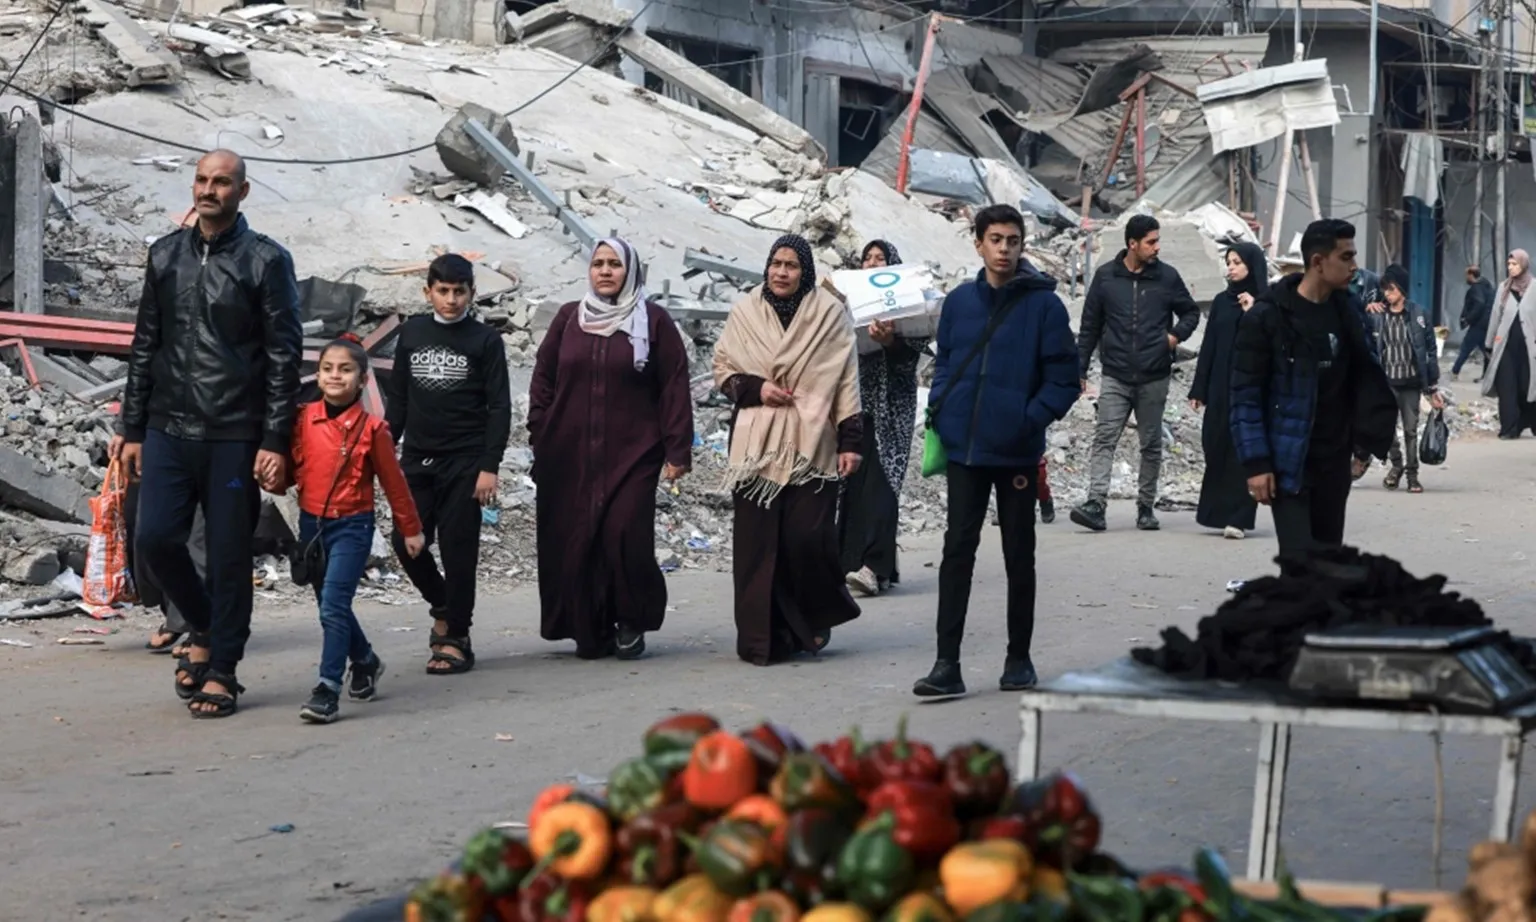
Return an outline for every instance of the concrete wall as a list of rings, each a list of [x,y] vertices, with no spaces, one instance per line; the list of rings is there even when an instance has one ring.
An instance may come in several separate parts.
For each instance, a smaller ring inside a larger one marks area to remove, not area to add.
[[[1384,264],[1377,247],[1379,199],[1376,164],[1378,153],[1371,117],[1345,115],[1345,93],[1335,90],[1342,121],[1331,130],[1315,129],[1306,133],[1324,216],[1347,219],[1356,225],[1361,245],[1361,259],[1368,267],[1379,270]],[[1347,86],[1349,99],[1357,111],[1367,111],[1369,91],[1369,56],[1362,52],[1366,38],[1366,29],[1319,30],[1311,37],[1308,58],[1326,58],[1334,87]],[[1287,252],[1294,238],[1312,219],[1305,180],[1297,157],[1290,176],[1279,250]],[[1283,140],[1278,138],[1258,147],[1260,161],[1258,215],[1267,232],[1274,214]],[[1274,30],[1264,66],[1274,66],[1292,61],[1291,29],[1286,28]]]

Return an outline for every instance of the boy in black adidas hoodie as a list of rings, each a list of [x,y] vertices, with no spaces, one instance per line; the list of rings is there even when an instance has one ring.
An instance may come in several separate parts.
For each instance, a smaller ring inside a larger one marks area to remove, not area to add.
[[[428,550],[413,558],[405,551],[401,534],[393,535],[396,554],[410,579],[430,605],[434,621],[427,672],[436,675],[467,673],[476,662],[469,637],[474,610],[482,508],[497,496],[498,471],[511,429],[510,381],[501,335],[468,314],[474,293],[472,265],[462,255],[444,254],[430,264],[425,293],[434,313],[411,318],[402,325],[387,390],[387,422],[394,439],[404,441],[400,459],[424,528]],[[441,571],[430,550],[435,542],[442,560]]]

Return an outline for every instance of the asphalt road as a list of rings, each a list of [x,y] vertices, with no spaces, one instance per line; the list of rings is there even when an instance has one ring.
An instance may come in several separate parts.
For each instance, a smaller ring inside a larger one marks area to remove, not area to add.
[[[1011,748],[1017,743],[1017,697],[994,690],[1001,663],[1004,581],[994,530],[982,549],[967,641],[969,699],[920,707],[908,690],[931,663],[938,541],[931,538],[904,548],[902,590],[869,603],[820,659],[761,669],[735,659],[728,575],[684,573],[670,578],[673,611],[640,663],[585,662],[537,637],[537,598],[533,589],[482,600],[476,639],[481,666],[464,677],[424,675],[426,622],[422,607],[366,606],[359,612],[390,668],[377,703],[343,706],[343,720],[325,728],[301,724],[296,713],[313,682],[320,638],[312,607],[261,608],[241,679],[250,689],[237,718],[195,723],[172,694],[169,661],[141,652],[142,630],[123,631],[98,648],[56,645],[71,623],[0,627],[0,637],[33,640],[33,649],[0,646],[0,920],[329,920],[436,870],[479,824],[519,816],[541,786],[577,774],[599,777],[635,749],[643,726],[672,710],[706,708],[733,726],[771,716],[818,740],[857,724],[877,736],[910,711],[914,734],[945,745],[977,736]],[[1137,533],[1130,504],[1114,504],[1108,534],[1083,534],[1065,520],[1042,529],[1036,661],[1045,677],[1110,661],[1172,623],[1189,628],[1223,599],[1226,580],[1270,571],[1271,530],[1234,543],[1206,533],[1186,514],[1164,515],[1162,533]],[[1257,731],[1252,728],[1084,717],[1046,719],[1044,762],[1079,772],[1106,818],[1106,846],[1135,866],[1182,862],[1202,842],[1219,846],[1239,868],[1245,858]],[[1350,538],[1400,558],[1415,572],[1443,571],[1512,630],[1536,631],[1529,512],[1536,497],[1536,442],[1453,442],[1448,466],[1425,473],[1425,495],[1387,494],[1376,470],[1351,499]],[[1297,730],[1286,806],[1284,856],[1302,876],[1420,886],[1432,883],[1433,749],[1429,738]],[[1495,743],[1452,738],[1445,743],[1446,885],[1460,883],[1467,846],[1487,832]]]

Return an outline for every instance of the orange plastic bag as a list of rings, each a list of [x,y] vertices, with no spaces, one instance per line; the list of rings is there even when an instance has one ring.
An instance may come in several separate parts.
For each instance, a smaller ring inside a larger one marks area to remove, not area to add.
[[[115,460],[109,463],[100,494],[91,500],[92,526],[86,556],[82,596],[87,605],[102,606],[135,602],[137,597],[128,564],[128,540],[126,515],[127,479],[121,462]]]

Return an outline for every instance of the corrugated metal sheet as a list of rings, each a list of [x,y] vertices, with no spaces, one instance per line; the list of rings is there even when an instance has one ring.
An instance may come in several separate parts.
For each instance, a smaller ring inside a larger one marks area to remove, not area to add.
[[[984,116],[991,111],[1004,110],[1004,114],[1010,114],[998,99],[980,92],[972,86],[962,70],[957,68],[947,68],[930,74],[924,93],[924,105],[933,108],[951,129],[965,141],[976,155],[983,158],[1012,160],[1012,152]]]
[[[1198,73],[1207,80],[1226,76],[1227,72],[1220,62],[1209,59],[1222,53],[1234,72],[1241,69],[1241,63],[1245,61],[1259,68],[1268,49],[1269,37],[1266,32],[1232,36],[1219,35],[1175,36],[1144,35],[1132,38],[1095,40],[1054,52],[1050,58],[1059,63],[1092,67],[1110,65],[1135,53],[1137,46],[1142,46],[1158,54],[1167,70],[1178,73]]]
[[[971,156],[972,152],[962,140],[950,130],[932,110],[925,106],[915,126],[913,148],[950,152]],[[891,127],[881,141],[860,166],[861,170],[873,174],[894,187],[898,164],[901,140],[905,127],[905,117],[894,119]]]
[[[826,150],[829,164],[839,164],[838,144],[840,136],[840,81],[837,75],[808,69],[805,74],[804,107],[802,125]]]
[[[1077,69],[1060,63],[1028,55],[991,55],[983,58],[977,77],[978,86],[1008,103],[1015,110],[1028,113],[1032,119],[1049,114],[1068,114],[1075,108],[1082,95],[1087,81]]]

